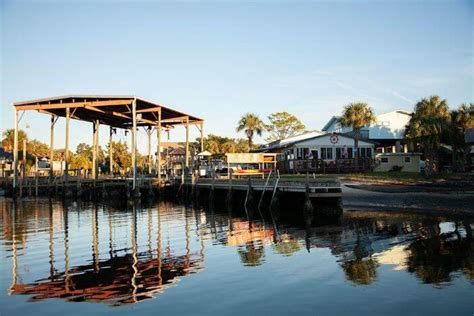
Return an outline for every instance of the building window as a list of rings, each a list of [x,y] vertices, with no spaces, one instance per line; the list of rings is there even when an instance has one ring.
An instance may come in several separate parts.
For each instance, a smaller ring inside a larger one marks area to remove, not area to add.
[[[390,126],[390,122],[388,121],[378,121],[376,124],[376,126],[382,127],[386,127]]]
[[[303,158],[303,149],[301,148],[297,148],[297,157],[295,157],[299,160]]]
[[[338,147],[337,149],[336,147],[336,159],[341,159],[342,157],[341,150],[342,149]]]
[[[411,157],[404,157],[404,162],[407,163],[411,163]]]
[[[328,160],[332,160],[333,158],[332,148],[331,147],[327,148],[323,148],[325,147],[321,148],[321,159]]]
[[[387,157],[382,157],[381,159],[381,163],[389,163],[389,158]]]

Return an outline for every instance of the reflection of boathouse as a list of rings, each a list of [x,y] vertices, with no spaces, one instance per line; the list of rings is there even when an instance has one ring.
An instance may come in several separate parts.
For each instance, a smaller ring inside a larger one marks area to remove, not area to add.
[[[18,256],[16,227],[18,210],[12,209],[11,227],[13,262],[13,279],[10,289],[10,294],[22,294],[31,295],[33,300],[39,300],[53,298],[60,298],[72,301],[89,301],[106,302],[113,305],[135,303],[161,293],[168,287],[179,281],[180,277],[197,272],[201,269],[204,258],[203,242],[199,251],[191,252],[190,243],[189,224],[186,220],[185,231],[185,254],[179,255],[174,255],[171,246],[162,247],[162,233],[160,215],[158,211],[156,244],[156,248],[152,250],[151,227],[153,221],[150,209],[148,213],[148,251],[138,252],[137,235],[137,211],[134,206],[131,216],[130,236],[131,248],[113,250],[114,245],[111,213],[109,210],[109,241],[109,250],[108,259],[100,258],[99,239],[98,210],[96,206],[92,211],[92,262],[86,264],[69,267],[70,258],[69,253],[68,211],[50,204],[49,219],[49,244],[50,276],[28,283],[19,283]],[[63,224],[64,269],[62,272],[58,272],[54,251],[54,224]],[[62,223],[57,223],[57,214],[62,215]]]

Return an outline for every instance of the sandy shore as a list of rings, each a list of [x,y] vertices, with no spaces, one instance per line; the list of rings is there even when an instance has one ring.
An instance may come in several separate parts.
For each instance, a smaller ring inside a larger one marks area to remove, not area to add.
[[[413,186],[391,185],[375,185],[352,183],[346,183],[342,186],[343,194],[343,204],[344,210],[393,210],[428,213],[439,214],[464,215],[474,215],[474,191],[469,188],[460,190],[447,188],[442,188],[435,190],[427,190],[422,187]]]

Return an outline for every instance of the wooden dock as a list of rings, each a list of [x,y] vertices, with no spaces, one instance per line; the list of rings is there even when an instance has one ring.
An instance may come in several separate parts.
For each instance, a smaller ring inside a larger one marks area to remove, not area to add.
[[[305,194],[307,189],[310,198],[340,198],[342,195],[341,186],[339,182],[335,180],[323,179],[311,179],[307,181],[293,181],[277,179],[274,178],[269,180],[251,178],[250,185],[254,191],[263,192],[273,192],[276,188],[279,192],[296,193]],[[199,178],[194,183],[195,187],[199,188],[219,190],[228,190],[247,191],[249,187],[249,180],[239,179],[221,179]],[[188,178],[184,185],[190,186],[194,184]]]

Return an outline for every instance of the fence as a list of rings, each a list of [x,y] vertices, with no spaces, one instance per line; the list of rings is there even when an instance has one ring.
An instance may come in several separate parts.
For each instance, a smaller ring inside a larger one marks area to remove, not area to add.
[[[331,161],[325,161],[321,159],[296,160],[288,160],[278,161],[277,168],[282,173],[303,173],[307,172],[316,173],[356,173],[372,171],[375,166],[375,161],[370,158],[358,158],[356,164],[356,159],[338,159]]]

